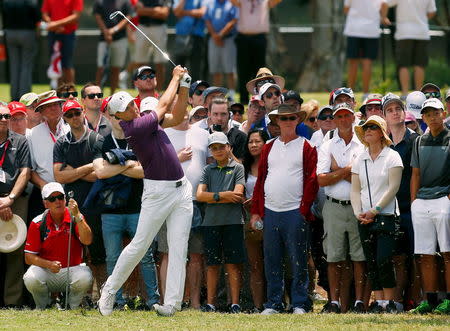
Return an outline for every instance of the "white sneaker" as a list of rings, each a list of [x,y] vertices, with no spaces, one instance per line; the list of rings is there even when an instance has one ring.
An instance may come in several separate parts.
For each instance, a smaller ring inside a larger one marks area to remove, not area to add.
[[[164,316],[169,317],[174,315],[176,311],[175,307],[171,305],[164,305],[154,304],[153,307],[158,315],[160,316]]]
[[[276,310],[271,308],[267,308],[265,309],[259,314],[264,315],[270,315],[276,314],[280,313]]]
[[[112,314],[116,296],[117,295],[109,293],[104,287],[104,284],[100,290],[101,295],[97,303],[98,305],[98,309],[101,315],[106,316],[110,315]]]
[[[296,306],[293,310],[293,314],[306,314],[306,312],[303,308],[297,307]]]

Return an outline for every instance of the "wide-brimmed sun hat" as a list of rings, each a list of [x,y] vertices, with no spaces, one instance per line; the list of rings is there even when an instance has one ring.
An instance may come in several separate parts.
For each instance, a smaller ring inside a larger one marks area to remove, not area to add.
[[[256,87],[257,83],[261,81],[261,84],[266,83],[270,83],[277,84],[283,91],[285,84],[285,79],[282,77],[277,75],[273,75],[273,74],[270,69],[269,69],[265,67],[259,69],[254,79],[247,82],[246,87],[247,91],[251,94],[257,96],[258,92]]]
[[[296,107],[291,106],[287,104],[280,104],[277,109],[274,110],[268,114],[270,120],[273,122],[275,118],[279,117],[278,116],[294,114],[298,114],[300,119],[300,123],[304,121],[307,115],[307,112]]]
[[[27,228],[25,223],[21,217],[13,213],[13,217],[11,220],[7,221],[0,220],[0,253],[9,253],[14,251],[20,248],[26,239],[27,233]]]
[[[355,126],[354,130],[359,140],[366,146],[368,146],[364,139],[365,134],[364,127],[375,124],[376,125],[381,129],[385,142],[386,145],[389,146],[393,144],[387,133],[387,125],[385,120],[379,116],[377,115],[373,115],[369,117],[365,123],[361,125]]]

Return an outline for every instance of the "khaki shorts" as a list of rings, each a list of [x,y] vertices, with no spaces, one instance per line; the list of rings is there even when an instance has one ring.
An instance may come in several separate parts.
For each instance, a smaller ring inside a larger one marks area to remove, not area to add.
[[[347,260],[347,256],[350,255],[351,261],[365,261],[365,258],[362,247],[358,227],[358,222],[353,212],[352,206],[350,205],[345,206],[326,200],[322,211],[324,222],[324,238],[323,245],[324,251],[327,257],[327,262],[331,262],[333,263]]]
[[[109,64],[113,67],[123,68],[125,65],[127,53],[127,44],[128,46],[127,38],[122,38],[115,41],[108,45],[105,41],[99,41],[97,49],[97,67],[104,67],[108,64],[105,60],[109,57]]]
[[[150,63],[155,64],[160,63],[164,63],[167,61],[161,53],[140,33],[136,31],[136,38],[135,61],[137,63]],[[167,52],[167,24],[151,26],[145,26],[141,25],[137,26],[164,52]]]

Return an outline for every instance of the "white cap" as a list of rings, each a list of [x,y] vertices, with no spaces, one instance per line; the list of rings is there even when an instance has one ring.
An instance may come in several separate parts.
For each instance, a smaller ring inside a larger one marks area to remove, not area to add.
[[[56,182],[48,182],[42,189],[42,193],[41,191],[42,197],[43,200],[47,199],[51,194],[55,192],[59,192],[63,194],[65,194],[64,190],[61,184]]]
[[[438,99],[436,98],[431,98],[426,100],[425,100],[422,106],[421,113],[425,112],[424,111],[424,109],[429,108],[445,110],[444,109],[443,103]]]
[[[129,103],[135,99],[128,93],[124,91],[121,91],[114,94],[113,95],[108,103],[108,106],[110,115],[113,115],[118,112],[124,112],[126,109]]]
[[[259,99],[262,100],[262,96],[266,93],[269,88],[273,87],[277,89],[277,90],[281,92],[281,89],[279,85],[271,83],[266,83],[260,87],[258,97],[259,95]]]
[[[410,93],[409,93],[406,99],[406,105],[407,111],[410,111],[414,115],[416,119],[421,119],[422,117],[421,113],[422,105],[426,99],[426,97],[423,92],[419,91],[414,91]]]
[[[147,97],[143,99],[142,100],[140,106],[140,111],[141,113],[147,111],[156,111],[159,101],[157,98],[151,97]]]
[[[197,111],[202,109],[206,110],[208,109],[203,106],[199,105],[200,106],[197,106],[191,109],[189,113],[189,119],[190,119],[194,116]]]
[[[15,214],[13,214],[13,218],[9,221],[0,220],[0,253],[9,253],[14,251],[20,248],[23,244],[26,239],[27,233],[27,228],[25,223],[22,218]]]
[[[213,144],[220,144],[224,145],[229,144],[229,142],[227,136],[222,132],[214,132],[208,136],[208,146],[210,146]]]

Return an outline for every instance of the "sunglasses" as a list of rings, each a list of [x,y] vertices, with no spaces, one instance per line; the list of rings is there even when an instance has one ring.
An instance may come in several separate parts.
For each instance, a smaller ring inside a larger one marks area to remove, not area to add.
[[[94,99],[96,97],[99,99],[103,98],[103,94],[101,91],[100,93],[96,93],[88,94],[85,96],[90,99]]]
[[[204,89],[198,89],[194,91],[194,94],[198,96],[202,95],[204,91]]]
[[[66,118],[69,118],[70,119],[74,117],[78,117],[81,116],[82,112],[80,111],[75,111],[68,113],[64,114],[65,119]]]
[[[312,123],[316,122],[317,118],[318,117],[310,117],[309,116],[308,121]]]
[[[256,83],[256,87],[260,88],[262,86],[267,83],[275,84],[275,80],[272,78],[268,78],[266,79],[261,80],[257,82]]]
[[[65,195],[63,194],[62,194],[55,196],[51,196],[46,199],[48,201],[52,203],[56,201],[56,200],[60,200],[61,201],[65,199]]]
[[[153,73],[148,73],[150,74],[142,74],[137,78],[140,80],[145,80],[149,78],[152,79],[156,77],[157,76]]]
[[[0,120],[4,119],[7,120],[11,119],[12,115],[10,114],[0,114]]]
[[[374,124],[371,125],[363,126],[363,130],[364,132],[368,130],[369,129],[373,131],[380,129],[380,127],[378,125]]]
[[[70,92],[63,92],[58,94],[58,97],[67,98],[71,97],[69,96],[75,97],[79,96],[77,91],[72,91]]]
[[[414,121],[408,121],[404,123],[406,124],[404,125],[408,125],[413,124],[416,122]]]
[[[328,115],[320,115],[318,118],[318,120],[320,120],[324,121],[328,119],[333,120],[334,118],[334,116],[330,114]]]
[[[270,98],[269,99],[273,97],[273,96],[280,97],[281,93],[280,91],[276,91],[274,92],[268,92],[264,94],[266,98]]]
[[[439,92],[425,92],[424,94],[428,100],[428,98],[436,98],[440,99],[441,97],[441,93]]]
[[[298,119],[298,117],[296,116],[280,116],[279,119],[281,121],[294,121]]]

